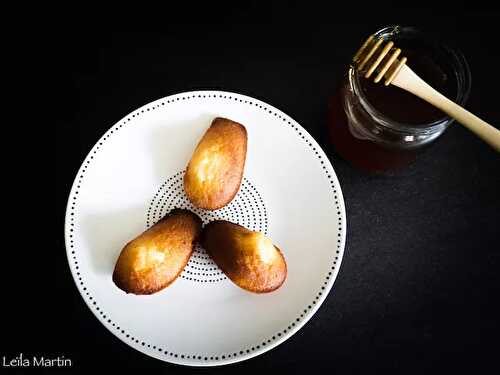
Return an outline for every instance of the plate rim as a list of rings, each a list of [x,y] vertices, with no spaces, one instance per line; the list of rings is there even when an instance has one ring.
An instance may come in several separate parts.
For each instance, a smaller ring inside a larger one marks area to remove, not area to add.
[[[64,233],[67,261],[75,284],[79,293],[89,309],[104,327],[128,346],[148,356],[164,362],[192,367],[213,367],[226,365],[244,361],[256,357],[277,347],[298,332],[317,312],[331,292],[341,267],[345,249],[347,230],[345,203],[340,183],[336,173],[327,155],[311,134],[289,115],[270,104],[254,97],[230,91],[211,89],[185,91],[165,96],[145,104],[132,111],[111,126],[95,143],[83,160],[76,174],[69,192],[66,207],[64,225]],[[301,320],[297,319],[292,328],[286,330],[275,340],[255,350],[241,354],[235,357],[226,357],[216,361],[197,358],[198,362],[188,362],[179,357],[168,356],[162,351],[149,352],[146,347],[140,345],[141,341],[128,340],[123,333],[122,329],[113,323],[112,327],[108,326],[108,319],[104,318],[101,309],[94,307],[96,304],[92,297],[85,297],[90,294],[83,289],[78,265],[70,236],[73,230],[70,224],[71,201],[76,199],[75,192],[77,192],[78,178],[82,179],[87,166],[91,164],[94,155],[106,139],[132,119],[141,114],[147,108],[158,106],[197,96],[201,98],[209,97],[228,99],[234,99],[241,102],[246,101],[279,117],[296,131],[317,153],[321,160],[327,161],[322,166],[327,175],[329,180],[333,180],[334,189],[340,220],[339,236],[340,241],[332,251],[336,260],[335,265],[331,267],[327,277],[328,281],[324,288],[311,304]]]

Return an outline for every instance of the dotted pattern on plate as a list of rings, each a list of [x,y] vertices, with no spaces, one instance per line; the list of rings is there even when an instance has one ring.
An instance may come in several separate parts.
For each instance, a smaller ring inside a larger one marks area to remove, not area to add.
[[[214,220],[227,220],[241,225],[251,230],[258,231],[268,235],[268,219],[266,207],[260,193],[248,179],[244,177],[239,191],[233,200],[226,206],[219,210],[211,211],[196,208],[191,203],[184,192],[183,181],[185,171],[180,171],[167,179],[159,188],[151,201],[146,217],[146,229],[158,221],[174,208],[190,209],[200,217],[205,225]],[[180,277],[193,282],[204,283],[215,283],[228,279],[201,246],[197,246]]]

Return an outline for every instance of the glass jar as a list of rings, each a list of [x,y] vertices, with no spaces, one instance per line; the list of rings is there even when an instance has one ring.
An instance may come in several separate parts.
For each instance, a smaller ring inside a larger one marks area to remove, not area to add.
[[[354,67],[349,66],[340,89],[331,101],[329,112],[329,128],[331,139],[338,154],[355,166],[368,171],[377,173],[393,170],[406,165],[413,161],[419,151],[439,137],[454,120],[442,113],[442,117],[430,121],[408,122],[399,120],[387,112],[382,112],[368,97],[363,87],[367,79],[360,76]],[[441,43],[422,32],[410,27],[390,26],[375,33],[375,37],[394,41],[395,46],[402,48],[402,56],[405,56],[405,46],[418,45],[418,53],[431,56],[447,75],[443,73],[455,94],[450,95],[450,99],[463,106],[469,95],[471,78],[468,64],[460,52]],[[395,87],[386,88],[381,81],[379,90],[401,90]],[[412,108],[395,108],[402,112],[408,111],[411,115]],[[401,103],[390,102],[384,104],[397,106]],[[407,64],[412,68],[412,61],[410,57]],[[383,106],[387,111],[391,107]],[[415,100],[422,100],[413,96]]]

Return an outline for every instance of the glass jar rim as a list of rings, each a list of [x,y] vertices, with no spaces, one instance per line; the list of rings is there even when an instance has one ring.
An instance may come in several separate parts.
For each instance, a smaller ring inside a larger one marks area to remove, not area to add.
[[[451,117],[445,116],[437,120],[431,122],[419,124],[414,124],[399,122],[390,118],[375,108],[369,101],[361,88],[360,80],[367,79],[359,76],[358,71],[351,66],[349,74],[349,79],[350,85],[365,110],[381,125],[396,131],[408,132],[418,134],[426,134],[441,130],[446,127],[454,121]],[[464,56],[461,51],[438,40],[433,43],[445,52],[450,56],[450,63],[456,76],[457,86],[457,93],[455,98],[450,98],[463,107],[468,99],[471,87],[471,75],[470,68]],[[375,38],[396,35],[404,32],[417,34],[423,37],[428,37],[431,35],[411,26],[392,25],[383,28],[373,34]]]

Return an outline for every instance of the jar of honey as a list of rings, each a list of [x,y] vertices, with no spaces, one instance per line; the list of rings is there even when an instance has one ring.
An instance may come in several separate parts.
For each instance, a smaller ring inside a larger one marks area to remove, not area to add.
[[[423,100],[395,86],[384,86],[382,82],[376,83],[361,76],[353,66],[349,66],[339,89],[330,102],[328,125],[331,140],[338,154],[355,166],[369,172],[382,173],[400,168],[412,162],[420,151],[440,136],[454,120]],[[407,65],[433,87],[460,105],[464,105],[468,97],[470,89],[470,72],[467,62],[460,52],[438,41],[431,36],[411,27],[391,26],[378,31],[374,36],[394,43],[408,59]]]

